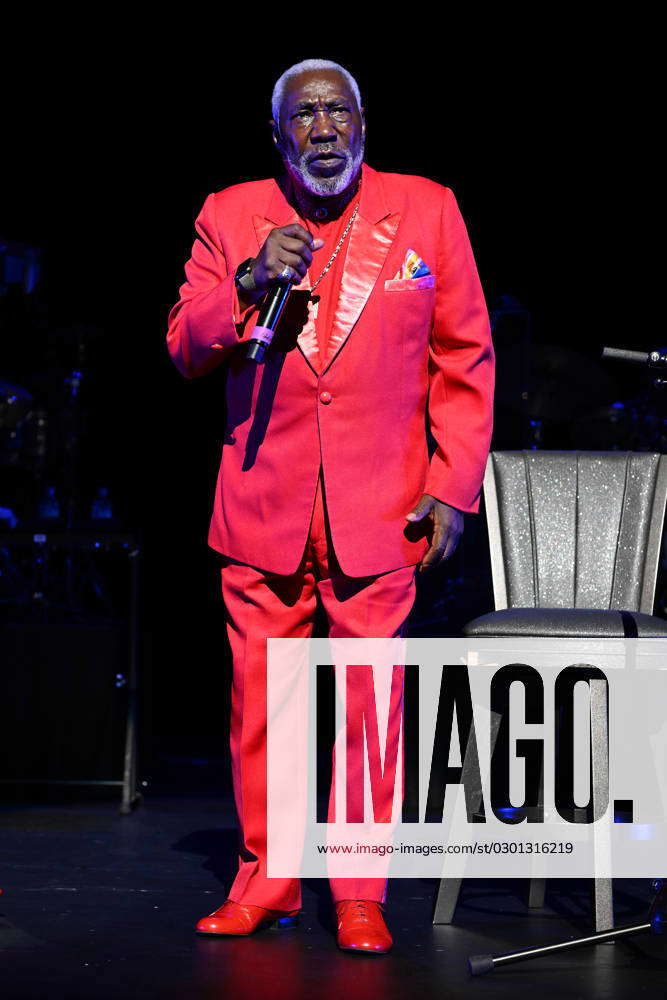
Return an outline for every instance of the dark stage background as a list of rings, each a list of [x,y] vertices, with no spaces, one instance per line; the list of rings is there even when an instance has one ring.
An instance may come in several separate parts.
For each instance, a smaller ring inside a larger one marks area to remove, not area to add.
[[[344,63],[358,79],[367,112],[367,161],[377,169],[424,175],[453,188],[466,220],[489,306],[498,312],[499,404],[496,446],[661,448],[662,419],[639,374],[599,362],[602,344],[644,349],[660,346],[662,301],[651,237],[658,226],[657,110],[651,54],[629,29],[572,36],[547,55],[547,27],[527,41],[500,40],[488,56],[470,31],[445,33],[425,44],[428,22],[411,39],[337,44],[347,30],[258,52],[236,31],[200,28],[198,45],[189,47],[174,24],[170,46],[161,49],[124,37],[108,57],[90,49],[51,53],[24,66],[32,88],[4,92],[11,125],[5,158],[0,235],[41,249],[41,280],[29,296],[12,287],[1,298],[2,378],[29,390],[48,412],[52,446],[57,453],[62,387],[72,368],[82,368],[81,517],[101,484],[109,488],[117,523],[142,539],[143,724],[141,777],[169,789],[184,772],[188,782],[226,780],[229,667],[216,560],[205,546],[224,419],[222,370],[189,383],[172,366],[165,348],[166,316],[176,299],[194,236],[193,221],[209,191],[279,171],[268,128],[272,83],[285,68],[302,58],[319,55]],[[445,634],[492,606],[482,519],[469,518],[461,551],[419,596],[414,625],[425,634]],[[30,475],[4,466],[0,506],[13,506],[27,520],[33,500]],[[213,775],[194,761],[219,761]],[[234,50],[242,50],[245,68],[229,60]],[[87,353],[81,363],[76,346],[83,335]],[[641,66],[628,69],[628,57],[640,54]]]

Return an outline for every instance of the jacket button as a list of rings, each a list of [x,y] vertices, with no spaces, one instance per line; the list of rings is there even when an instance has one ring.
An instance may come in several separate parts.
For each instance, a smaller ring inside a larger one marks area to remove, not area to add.
[[[332,401],[332,397],[331,393],[327,391],[320,392],[319,398],[321,403],[327,405]]]

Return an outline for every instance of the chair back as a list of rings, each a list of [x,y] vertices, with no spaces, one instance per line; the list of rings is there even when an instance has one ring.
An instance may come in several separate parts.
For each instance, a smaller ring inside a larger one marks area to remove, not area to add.
[[[589,608],[637,611],[652,614],[667,492],[667,457],[655,453],[570,451],[502,451],[489,453],[484,488],[496,610],[511,607]]]

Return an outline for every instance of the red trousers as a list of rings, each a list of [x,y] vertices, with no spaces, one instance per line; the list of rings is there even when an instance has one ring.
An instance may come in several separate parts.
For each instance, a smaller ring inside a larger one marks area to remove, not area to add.
[[[266,874],[267,826],[266,809],[266,687],[267,637],[308,637],[312,635],[318,592],[328,619],[330,638],[398,638],[415,599],[415,565],[411,565],[374,576],[354,578],[343,575],[333,550],[320,475],[309,534],[301,564],[293,575],[285,576],[267,573],[224,556],[221,573],[227,628],[233,659],[230,741],[234,795],[240,831],[239,868],[228,897],[237,902],[282,910],[298,909],[301,905],[301,886],[298,878],[268,878]],[[387,879],[331,878],[330,884],[333,901],[355,898],[385,902]]]

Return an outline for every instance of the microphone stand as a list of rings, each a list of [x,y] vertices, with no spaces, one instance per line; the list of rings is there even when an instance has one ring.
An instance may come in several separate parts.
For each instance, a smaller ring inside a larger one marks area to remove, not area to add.
[[[581,946],[615,940],[622,937],[651,930],[654,934],[662,934],[667,917],[667,884],[663,878],[653,881],[651,886],[655,894],[646,920],[640,923],[624,925],[608,930],[552,944],[499,955],[479,955],[469,956],[468,962],[471,975],[476,976],[488,973],[499,967],[509,964],[569,950]]]
[[[643,365],[649,368],[664,371],[667,367],[667,349],[662,349],[645,352],[607,347],[603,347],[602,359],[611,360]],[[652,382],[656,388],[662,388],[667,384],[667,380],[659,377]]]
[[[487,974],[497,968],[510,964],[570,950],[577,947],[611,941],[638,933],[649,931],[655,934],[662,934],[667,920],[667,882],[663,877],[652,880],[651,889],[655,893],[646,919],[640,923],[623,925],[616,928],[555,943],[497,955],[486,954],[469,956],[468,960],[469,970],[472,976]],[[602,359],[623,361],[627,363],[640,364],[650,368],[661,370],[667,369],[667,350],[655,350],[648,352],[603,347]],[[656,388],[664,388],[667,384],[667,379],[657,377],[653,383]]]

